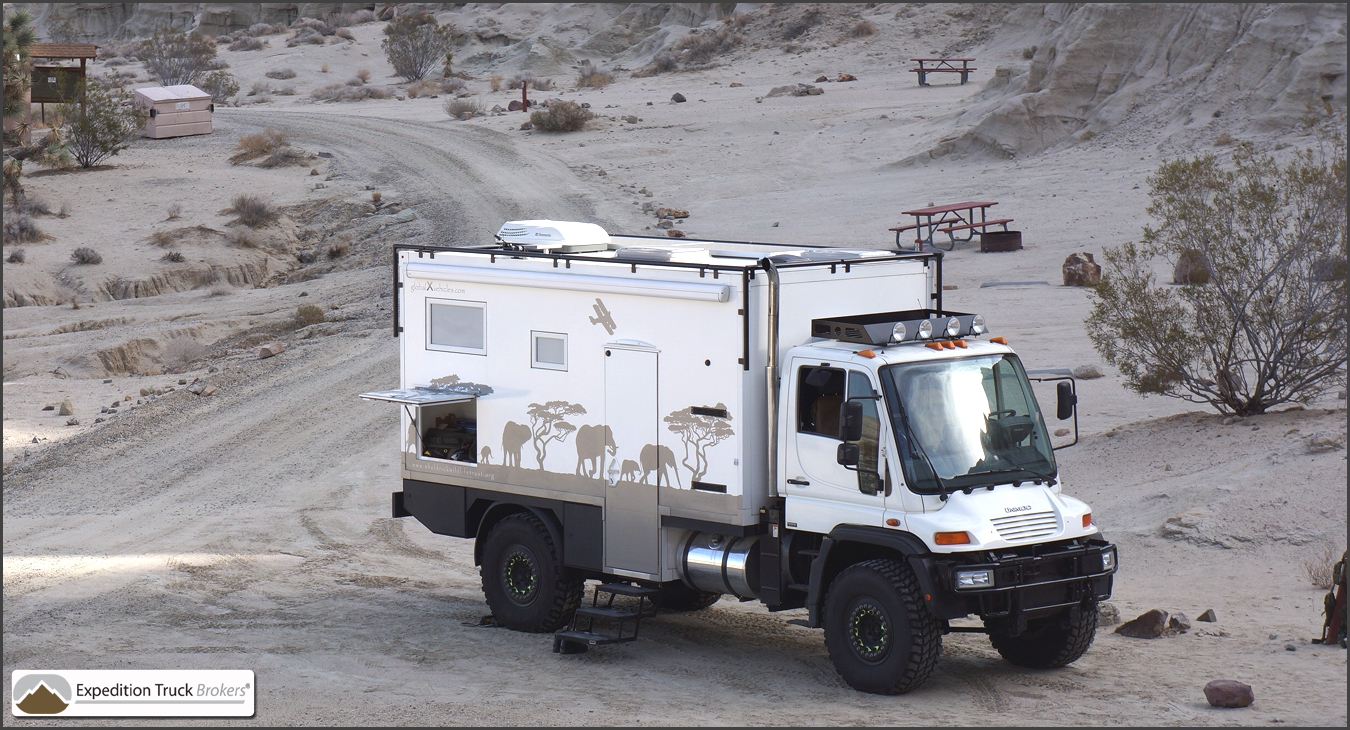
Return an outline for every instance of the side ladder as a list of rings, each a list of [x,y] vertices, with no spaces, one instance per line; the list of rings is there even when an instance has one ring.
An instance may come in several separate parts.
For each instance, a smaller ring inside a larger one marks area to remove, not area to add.
[[[553,652],[564,654],[585,653],[590,647],[635,641],[638,637],[641,619],[656,616],[655,597],[658,589],[619,583],[603,583],[595,587],[591,605],[578,607],[569,628],[555,632]],[[619,595],[638,598],[637,609],[614,607],[614,599]],[[595,624],[597,619],[606,623],[615,631],[614,635],[598,633]],[[599,599],[602,593],[609,596],[604,605],[600,604]],[[627,629],[631,621],[631,634]]]

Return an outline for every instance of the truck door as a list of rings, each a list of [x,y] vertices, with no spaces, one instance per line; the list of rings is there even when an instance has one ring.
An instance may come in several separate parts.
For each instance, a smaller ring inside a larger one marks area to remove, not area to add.
[[[787,520],[791,527],[825,533],[838,524],[882,525],[885,506],[884,463],[881,457],[883,425],[878,416],[879,401],[872,398],[878,392],[866,371],[794,359],[788,418],[788,450],[786,462]],[[857,470],[846,468],[837,462],[837,449],[842,442],[839,437],[839,410],[846,397],[863,400],[864,418],[863,439],[859,444],[861,456]]]
[[[659,438],[658,381],[658,352],[647,349],[633,349],[610,345],[605,350],[605,422],[615,445],[613,453],[605,453],[606,491],[604,526],[605,567],[609,569],[655,575],[659,573],[659,539],[658,486],[674,465],[666,463]],[[639,465],[636,470],[620,466],[627,463]]]

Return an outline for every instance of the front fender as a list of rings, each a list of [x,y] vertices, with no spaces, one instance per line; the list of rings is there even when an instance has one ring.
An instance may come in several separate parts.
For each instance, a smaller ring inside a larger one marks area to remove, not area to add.
[[[906,561],[915,573],[926,602],[932,611],[941,597],[934,587],[929,560],[931,553],[922,540],[911,533],[876,527],[852,525],[842,525],[834,528],[822,541],[819,554],[812,563],[806,604],[809,611],[809,624],[813,629],[821,626],[823,602],[831,582],[838,573],[857,562],[878,557],[890,557]]]

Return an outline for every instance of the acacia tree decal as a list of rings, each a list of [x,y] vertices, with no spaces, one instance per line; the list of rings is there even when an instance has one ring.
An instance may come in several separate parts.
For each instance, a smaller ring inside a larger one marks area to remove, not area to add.
[[[584,415],[588,411],[581,405],[559,400],[542,403],[531,403],[527,411],[530,421],[532,443],[540,469],[544,471],[544,465],[548,444],[553,441],[564,442],[571,433],[576,432],[576,427],[562,419],[571,415]]]
[[[732,417],[697,414],[692,413],[693,407],[687,407],[670,414],[663,419],[669,425],[668,429],[681,437],[685,450],[682,464],[691,471],[693,481],[700,481],[706,473],[708,466],[706,453],[707,449],[734,435],[734,431],[729,423]],[[718,403],[715,409],[724,413],[728,412],[724,403]]]

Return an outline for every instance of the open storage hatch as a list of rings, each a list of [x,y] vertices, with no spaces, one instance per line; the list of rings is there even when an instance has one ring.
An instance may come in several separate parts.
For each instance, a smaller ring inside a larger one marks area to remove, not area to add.
[[[397,403],[403,406],[415,428],[418,457],[477,464],[477,399],[492,392],[490,387],[474,384],[462,383],[445,386],[432,386],[361,393],[359,397],[367,400]]]

